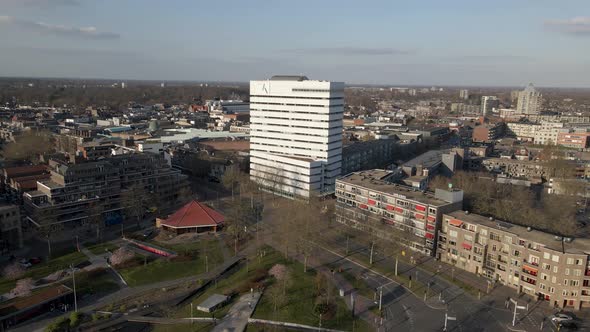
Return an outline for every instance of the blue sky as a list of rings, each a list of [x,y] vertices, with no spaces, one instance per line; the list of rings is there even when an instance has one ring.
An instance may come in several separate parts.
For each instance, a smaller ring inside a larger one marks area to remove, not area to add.
[[[524,85],[529,81],[541,86],[590,87],[590,0],[429,0],[383,1],[313,0],[284,1],[280,0],[208,0],[0,0],[0,76],[78,77],[126,79],[243,81],[266,78],[274,74],[305,74],[312,78],[344,81],[348,83],[382,83],[396,85]]]

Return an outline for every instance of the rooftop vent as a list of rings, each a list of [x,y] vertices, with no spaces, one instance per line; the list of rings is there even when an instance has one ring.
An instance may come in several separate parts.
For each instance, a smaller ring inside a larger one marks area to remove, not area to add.
[[[558,241],[562,241],[564,239],[561,237],[556,235],[555,237],[554,235],[554,240]]]
[[[562,240],[564,240],[564,242],[571,243],[573,240],[574,239],[570,237],[566,237]]]
[[[469,214],[469,211],[468,212],[467,210],[463,212],[467,215]]]
[[[529,225],[529,227],[527,227],[527,231],[529,232],[533,230],[532,229]]]
[[[495,220],[494,219],[494,217],[490,216],[489,219],[491,221]]]

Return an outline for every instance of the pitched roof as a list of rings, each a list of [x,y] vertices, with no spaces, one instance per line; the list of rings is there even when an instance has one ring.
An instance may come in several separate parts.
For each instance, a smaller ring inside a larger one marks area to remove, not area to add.
[[[163,225],[174,228],[185,228],[196,227],[215,226],[223,224],[225,219],[223,215],[204,204],[199,203],[195,200],[192,200],[160,223]]]

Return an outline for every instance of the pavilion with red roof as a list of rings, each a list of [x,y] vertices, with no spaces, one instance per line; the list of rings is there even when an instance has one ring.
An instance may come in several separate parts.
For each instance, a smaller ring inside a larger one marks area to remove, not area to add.
[[[156,226],[165,230],[173,232],[177,234],[190,233],[215,232],[224,224],[225,218],[222,214],[218,212],[206,205],[194,200],[192,200],[181,208],[164,219],[156,218]]]

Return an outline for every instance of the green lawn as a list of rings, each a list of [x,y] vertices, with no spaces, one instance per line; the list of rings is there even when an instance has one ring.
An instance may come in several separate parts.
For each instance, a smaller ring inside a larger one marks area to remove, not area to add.
[[[76,251],[71,253],[50,260],[50,261],[38,264],[26,270],[25,274],[20,278],[31,278],[35,280],[45,277],[54,272],[60,270],[69,268],[70,264],[76,265],[87,260],[87,257],[82,253]],[[2,278],[0,281],[0,295],[7,292],[14,288],[15,281],[13,281]]]
[[[119,246],[109,242],[98,244],[91,246],[87,249],[95,255],[101,255],[105,254],[107,250],[111,252],[119,248]]]
[[[317,300],[316,281],[316,273],[313,271],[303,272],[303,265],[298,262],[290,261],[286,261],[280,253],[272,250],[263,260],[263,266],[267,269],[278,263],[286,265],[288,269],[290,282],[287,287],[285,296],[286,300],[279,306],[276,312],[274,310],[274,303],[268,291],[264,293],[253,315],[254,318],[276,320],[315,326],[319,324],[319,315],[314,312]],[[324,317],[322,323],[322,327],[346,330],[352,330],[353,319],[343,300],[337,295],[337,290],[330,285],[330,300],[334,305],[331,317]],[[363,323],[359,322],[356,330],[362,331],[366,327]],[[256,330],[257,327],[253,326],[252,328]]]
[[[170,245],[154,242],[158,246],[176,251],[180,257],[171,259],[163,258],[159,258],[145,265],[140,265],[132,267],[120,269],[119,271],[129,286],[138,286],[168,280],[176,279],[200,274],[206,272],[206,265],[205,252],[210,270],[223,262],[223,256],[217,243],[217,239],[203,239],[189,244]]]
[[[80,272],[75,274],[76,288],[79,297],[86,294],[92,295],[93,294],[106,294],[118,290],[119,286],[113,278],[113,275],[104,269],[95,269],[97,270]],[[73,283],[71,277],[63,283],[69,287],[73,287]]]
[[[152,324],[152,332],[204,332],[209,331],[214,327],[213,323],[197,322],[199,323],[187,324],[171,324],[173,325],[165,324]]]

